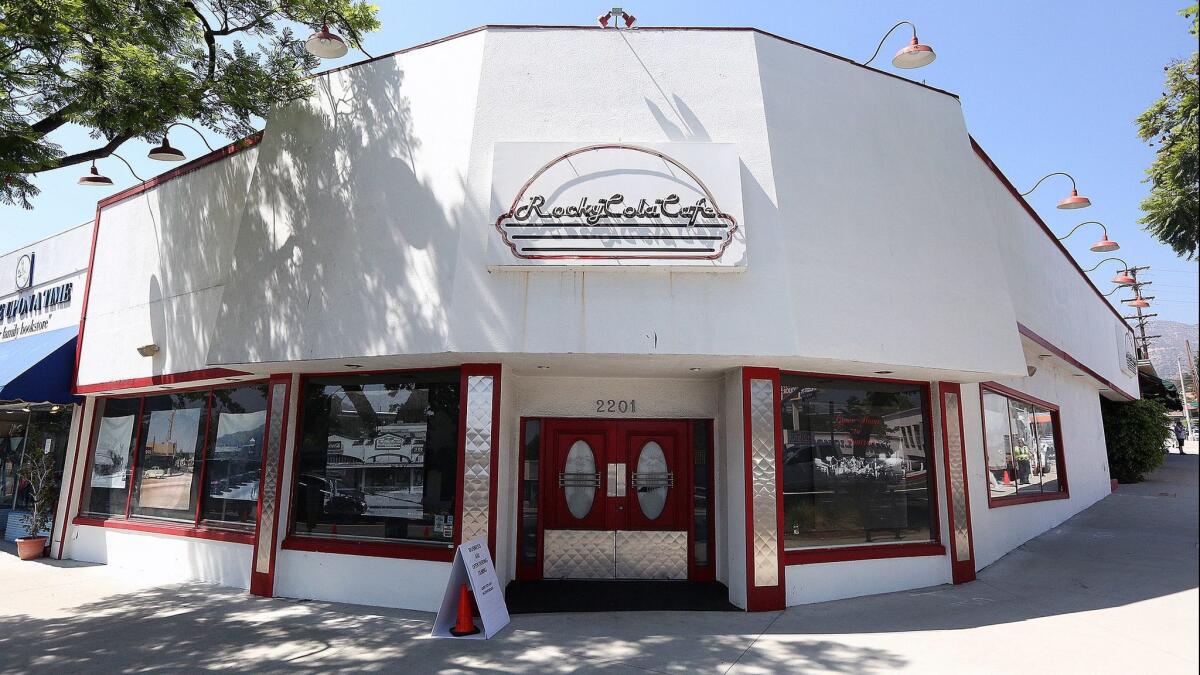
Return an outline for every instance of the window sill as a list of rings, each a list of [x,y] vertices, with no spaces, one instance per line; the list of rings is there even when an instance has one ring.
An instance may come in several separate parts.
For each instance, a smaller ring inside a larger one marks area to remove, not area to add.
[[[78,516],[72,521],[73,525],[91,526],[147,533],[168,535],[252,545],[254,538],[253,533],[248,532],[182,525],[174,525],[133,520],[96,518],[85,516]]]
[[[1026,495],[1021,495],[1010,497],[993,497],[989,495],[988,500],[988,504],[989,508],[995,508],[1040,502],[1060,500],[1069,498],[1069,492],[1061,492]]]
[[[784,565],[793,565],[907,557],[942,556],[947,552],[941,543],[933,542],[919,542],[855,546],[815,549],[784,551]]]
[[[351,541],[291,535],[282,542],[282,549],[289,550],[361,556],[446,562],[453,562],[455,551],[454,545],[433,543],[429,544],[403,543],[399,542]]]

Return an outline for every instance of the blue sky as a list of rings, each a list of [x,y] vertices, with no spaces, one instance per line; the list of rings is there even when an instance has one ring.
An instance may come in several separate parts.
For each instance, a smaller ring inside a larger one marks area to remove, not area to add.
[[[1137,139],[1133,120],[1162,92],[1163,65],[1197,49],[1185,20],[1176,13],[1186,0],[1126,2],[917,2],[797,2],[742,0],[736,2],[644,0],[623,5],[644,26],[671,25],[752,26],[860,61],[869,57],[882,34],[895,22],[907,18],[918,26],[921,40],[936,49],[938,60],[923,69],[899,73],[960,95],[969,130],[1018,189],[1025,190],[1042,175],[1057,170],[1071,173],[1095,206],[1081,211],[1058,211],[1053,206],[1070,188],[1065,179],[1052,178],[1028,198],[1050,227],[1060,234],[1086,219],[1103,221],[1122,248],[1116,254],[1132,264],[1152,266],[1141,278],[1155,281],[1147,290],[1161,319],[1197,322],[1198,266],[1179,258],[1140,229],[1138,205],[1148,190],[1142,180],[1153,151]],[[611,4],[557,0],[499,2],[480,0],[435,3],[379,0],[383,29],[365,39],[366,50],[377,55],[487,23],[589,24]],[[80,166],[43,174],[37,182],[43,191],[32,211],[0,206],[0,250],[10,250],[93,218],[96,199],[135,182],[118,160],[108,159],[100,166],[117,184],[109,192],[75,185]],[[1100,231],[1089,225],[1065,242],[1085,269],[1105,257],[1087,250]],[[145,159],[146,145],[134,140],[119,151],[143,178],[162,172],[165,164]],[[206,150],[192,132],[177,127],[171,141],[194,158]],[[875,64],[891,72],[890,55],[908,40],[902,29],[891,36]],[[74,150],[92,142],[81,130],[65,129],[54,139]],[[1103,292],[1118,265],[1109,262],[1092,275]],[[353,53],[328,65],[347,64],[362,57]],[[208,134],[213,146],[225,140]]]

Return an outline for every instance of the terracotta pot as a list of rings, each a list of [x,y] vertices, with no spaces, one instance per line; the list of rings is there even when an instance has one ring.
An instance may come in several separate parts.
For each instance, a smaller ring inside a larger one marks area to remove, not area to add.
[[[34,560],[43,557],[45,547],[48,538],[43,536],[41,537],[35,537],[17,538],[16,540],[18,551],[18,555],[21,560]]]

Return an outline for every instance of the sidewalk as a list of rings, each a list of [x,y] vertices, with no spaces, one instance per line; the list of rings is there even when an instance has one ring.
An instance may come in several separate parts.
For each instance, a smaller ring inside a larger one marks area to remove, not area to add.
[[[1196,673],[1199,667],[1197,567],[1198,457],[1173,455],[1149,481],[1121,489],[1063,525],[1031,541],[982,572],[977,582],[798,607],[775,613],[657,613],[527,615],[515,617],[511,626],[488,642],[429,640],[430,614],[327,603],[252,598],[242,592],[201,584],[158,586],[128,579],[117,570],[67,561],[18,562],[10,544],[0,552],[0,673],[236,670],[317,672],[348,671],[565,673],[570,672],[678,672],[723,673],[828,672],[1114,672]]]

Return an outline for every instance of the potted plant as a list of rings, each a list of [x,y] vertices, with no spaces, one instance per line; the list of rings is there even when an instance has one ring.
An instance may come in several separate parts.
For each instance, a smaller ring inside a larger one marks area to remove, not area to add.
[[[48,537],[39,535],[49,524],[55,500],[56,481],[54,474],[54,455],[49,448],[41,452],[35,447],[24,453],[24,457],[17,476],[28,485],[29,495],[32,501],[30,513],[24,515],[24,521],[28,528],[28,536],[16,539],[20,560],[33,560],[43,556]]]

